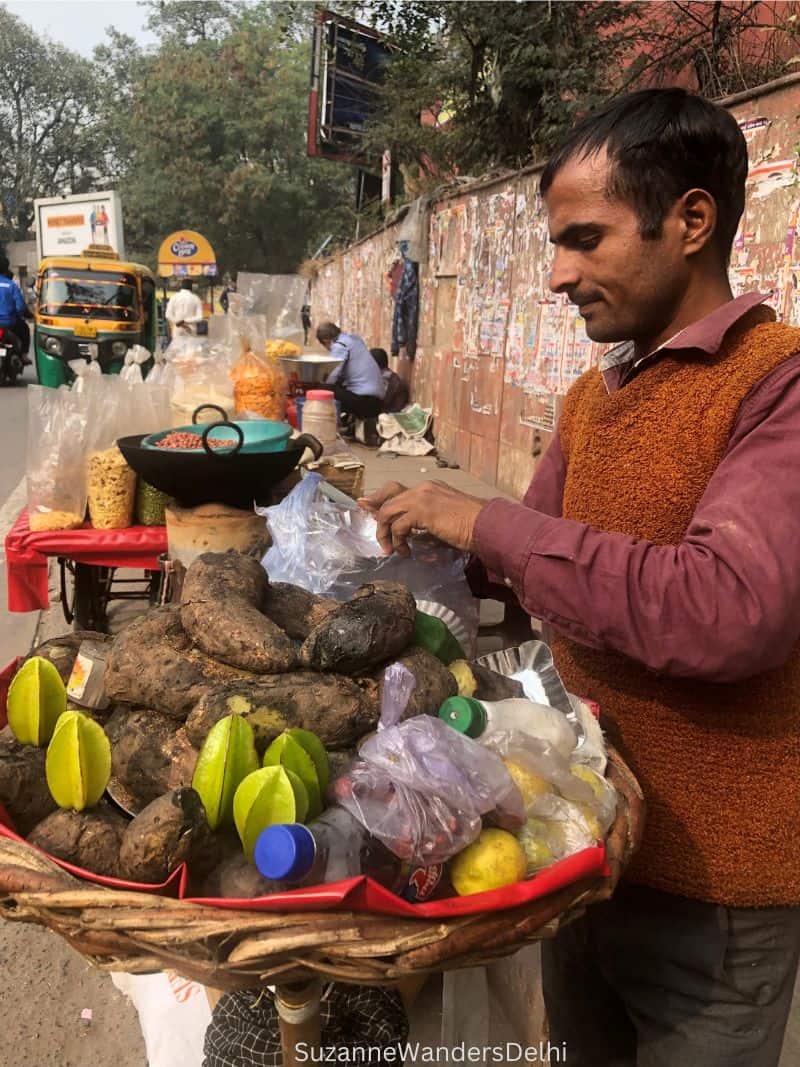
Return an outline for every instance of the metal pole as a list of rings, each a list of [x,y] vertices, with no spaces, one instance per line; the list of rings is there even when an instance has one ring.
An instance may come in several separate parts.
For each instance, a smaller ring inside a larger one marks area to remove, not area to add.
[[[278,1014],[282,1047],[283,1067],[298,1067],[302,1064],[314,1061],[312,1051],[321,1049],[321,1028],[320,1003],[322,984],[319,979],[313,979],[307,983],[280,985],[276,987],[275,1002]]]

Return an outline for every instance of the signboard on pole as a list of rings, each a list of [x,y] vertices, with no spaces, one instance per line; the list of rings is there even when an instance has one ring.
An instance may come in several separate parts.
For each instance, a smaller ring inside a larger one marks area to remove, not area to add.
[[[330,11],[318,9],[315,15],[307,145],[308,154],[342,162],[355,163],[380,172],[380,158],[367,158],[362,147],[364,129],[377,106],[386,67],[397,50],[376,31]]]
[[[215,253],[209,241],[199,231],[183,230],[170,234],[161,244],[158,255],[158,273],[160,277],[182,277],[215,276],[217,272]]]
[[[38,259],[55,256],[80,256],[90,245],[109,246],[122,260],[125,256],[122,211],[119,195],[116,190],[38,199],[34,203]]]

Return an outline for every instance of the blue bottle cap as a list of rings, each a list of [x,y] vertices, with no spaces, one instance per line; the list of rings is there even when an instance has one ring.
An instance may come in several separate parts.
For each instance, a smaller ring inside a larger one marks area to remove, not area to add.
[[[316,847],[314,837],[306,827],[300,824],[280,824],[267,827],[262,831],[257,840],[254,851],[254,862],[262,876],[270,880],[279,881],[300,881],[310,873],[314,862]]]

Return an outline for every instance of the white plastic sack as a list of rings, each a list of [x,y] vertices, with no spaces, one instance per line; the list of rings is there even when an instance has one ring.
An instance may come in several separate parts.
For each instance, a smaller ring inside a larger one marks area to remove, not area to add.
[[[202,1067],[204,1036],[211,1019],[211,1012],[205,988],[170,971],[152,975],[135,975],[113,972],[111,976],[115,986],[132,1001],[138,1013],[147,1055],[149,1067]]]

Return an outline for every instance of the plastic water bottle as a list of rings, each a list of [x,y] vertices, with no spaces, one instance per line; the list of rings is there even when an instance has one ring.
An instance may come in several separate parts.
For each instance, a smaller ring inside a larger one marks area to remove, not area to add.
[[[413,901],[427,900],[438,886],[442,873],[441,865],[424,868],[415,868],[405,863],[375,838],[344,808],[333,806],[307,826],[300,824],[281,824],[268,827],[258,836],[254,852],[255,863],[262,876],[276,883],[275,891],[331,883],[365,874],[398,895]]]
[[[526,733],[550,744],[566,757],[571,753],[576,743],[576,736],[566,717],[557,709],[523,698],[509,698],[495,702],[481,701],[471,697],[453,696],[444,701],[439,710],[438,717],[459,732],[471,738],[482,741],[493,733],[514,731]]]

